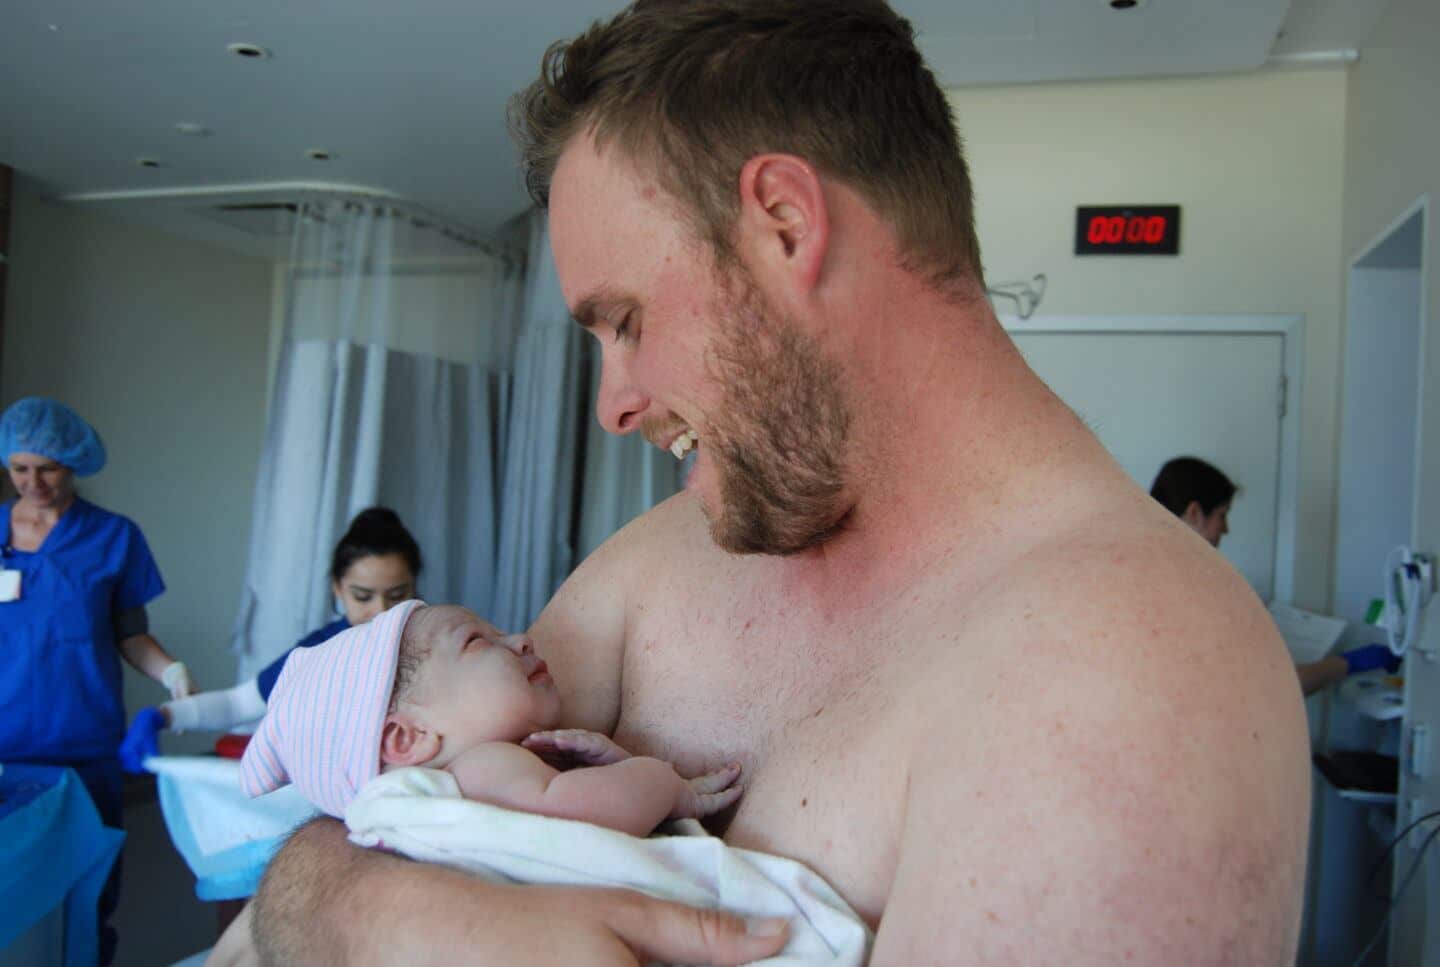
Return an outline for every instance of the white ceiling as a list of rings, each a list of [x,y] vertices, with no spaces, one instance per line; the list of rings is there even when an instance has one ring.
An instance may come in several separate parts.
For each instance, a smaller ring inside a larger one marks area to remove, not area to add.
[[[254,251],[265,247],[241,229],[195,213],[222,201],[296,197],[306,183],[325,182],[396,196],[488,236],[527,206],[503,119],[507,96],[532,79],[546,45],[620,9],[618,0],[197,0],[0,0],[0,159],[56,197],[75,198],[190,235]],[[1134,10],[1116,13],[1105,0],[893,0],[917,28],[924,53],[946,86],[1241,71],[1262,67],[1269,58],[1360,48],[1386,0],[1145,0]],[[247,61],[226,52],[237,41],[272,50],[266,61]],[[211,135],[191,138],[174,130],[183,121],[205,126]],[[309,148],[328,149],[337,159],[323,164],[303,156]],[[161,168],[141,168],[140,157],[159,159]]]

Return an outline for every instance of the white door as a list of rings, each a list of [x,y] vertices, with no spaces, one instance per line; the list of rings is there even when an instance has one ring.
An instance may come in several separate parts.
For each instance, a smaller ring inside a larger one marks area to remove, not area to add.
[[[1158,469],[1169,458],[1182,455],[1196,456],[1217,466],[1240,488],[1229,516],[1231,533],[1222,541],[1221,550],[1266,602],[1274,596],[1285,340],[1280,334],[1156,332],[1012,332],[1018,346],[1036,372],[1077,412],[1130,475],[1147,491]]]

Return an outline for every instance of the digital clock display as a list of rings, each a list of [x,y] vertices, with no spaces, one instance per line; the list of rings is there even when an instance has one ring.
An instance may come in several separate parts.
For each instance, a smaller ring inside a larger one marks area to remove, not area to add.
[[[1082,206],[1076,208],[1075,255],[1177,255],[1179,250],[1180,206],[1176,205]]]

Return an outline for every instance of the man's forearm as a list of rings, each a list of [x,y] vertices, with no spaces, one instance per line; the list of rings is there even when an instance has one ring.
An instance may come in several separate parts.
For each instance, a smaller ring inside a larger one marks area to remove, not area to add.
[[[467,904],[466,885],[478,882],[438,867],[416,863],[379,851],[360,848],[349,842],[344,825],[324,817],[301,827],[270,863],[253,903],[252,934],[262,962],[271,965],[396,963],[396,946],[422,939],[432,932],[427,916],[442,924],[451,916],[451,906]],[[411,963],[437,963],[416,947]]]
[[[346,854],[355,849],[347,840],[344,827],[332,819],[318,819],[298,829],[270,863],[253,902],[252,935],[263,962],[268,965],[347,962],[343,949],[344,933],[330,929],[325,903],[335,904],[345,889],[347,868],[363,859]]]
[[[251,907],[252,931],[262,962],[277,967],[340,964],[359,967],[404,963],[408,967],[455,967],[460,963],[498,967],[502,965],[626,967],[642,959],[676,963],[741,963],[774,955],[785,944],[785,934],[769,930],[751,932],[743,919],[714,910],[689,908],[624,890],[494,885],[462,873],[352,846],[341,824],[324,818],[299,829],[272,862]]]
[[[270,864],[253,903],[252,933],[261,962],[272,967],[342,964],[355,967],[403,963],[410,967],[455,967],[457,950],[466,950],[470,963],[487,964],[574,962],[530,957],[536,934],[554,926],[527,922],[529,912],[541,899],[528,888],[500,887],[440,866],[412,861],[380,851],[360,848],[349,842],[344,825],[325,817],[300,828]],[[545,915],[552,920],[559,915],[552,911]]]

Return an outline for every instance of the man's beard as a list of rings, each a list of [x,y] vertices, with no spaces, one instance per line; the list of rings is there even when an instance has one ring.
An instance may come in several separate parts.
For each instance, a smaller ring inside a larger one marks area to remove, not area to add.
[[[742,277],[724,304],[714,307],[721,331],[710,351],[707,369],[724,391],[722,403],[700,440],[715,466],[720,489],[719,507],[705,508],[713,541],[731,553],[793,554],[825,543],[837,532],[848,509],[843,500],[844,461],[851,418],[838,365],[824,357],[816,340],[770,308],[748,278]]]

